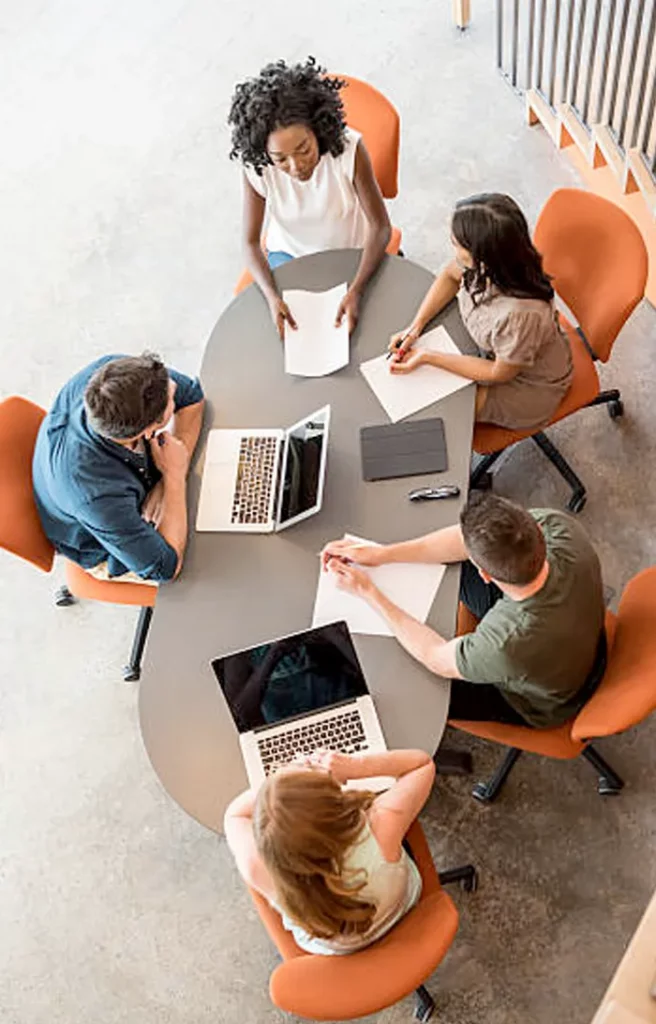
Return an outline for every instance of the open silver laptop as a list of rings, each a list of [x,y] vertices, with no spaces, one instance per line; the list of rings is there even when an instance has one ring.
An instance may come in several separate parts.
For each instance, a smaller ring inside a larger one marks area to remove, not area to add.
[[[318,749],[339,751],[344,753],[381,752],[387,749],[380,724],[346,622],[334,622],[215,659],[212,666],[237,729],[250,786],[257,788],[267,775],[301,755],[310,754]],[[387,777],[357,780],[356,787],[380,790],[388,787],[393,780]]]
[[[325,406],[287,429],[216,429],[209,432],[196,525],[198,531],[271,532],[287,528],[318,512],[322,504],[327,458],[330,406]]]

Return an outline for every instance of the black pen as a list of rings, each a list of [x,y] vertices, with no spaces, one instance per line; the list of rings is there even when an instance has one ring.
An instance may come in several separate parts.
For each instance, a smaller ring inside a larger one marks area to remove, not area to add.
[[[409,336],[410,332],[409,332],[397,341],[395,345],[394,350],[389,350],[386,356],[386,360],[387,359],[391,358],[395,350],[398,351],[401,346],[402,346]]]

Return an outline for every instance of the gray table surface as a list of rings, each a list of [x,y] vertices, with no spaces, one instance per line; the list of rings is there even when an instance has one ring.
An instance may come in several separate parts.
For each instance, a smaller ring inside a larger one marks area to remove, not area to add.
[[[359,427],[389,421],[358,369],[360,362],[385,350],[391,333],[407,325],[432,280],[432,273],[406,259],[386,256],[362,303],[360,322],[351,340],[351,364],[332,376],[316,379],[291,377],[284,374],[282,345],[277,339],[263,295],[253,286],[238,296],[222,314],[207,344],[200,375],[207,401],[207,413],[189,485],[190,538],[180,580],[160,588],[145,655],[139,700],[140,723],[146,750],[162,785],[179,805],[206,827],[221,833],[223,813],[230,800],[247,785],[236,732],[209,664],[212,657],[310,627],[319,566],[317,555],[325,543],[347,531],[382,542],[397,541],[455,523],[468,489],[475,388],[466,387],[416,417],[439,414],[444,420],[450,468],[440,475],[364,483],[361,476]],[[331,403],[331,430],[324,504],[321,513],[276,536],[194,532],[194,525],[207,432],[211,427],[286,427],[326,403]],[[418,747],[432,752],[437,748],[446,725],[449,685],[416,663],[393,638],[354,635],[354,641],[390,747]],[[281,287],[323,290],[353,278],[358,260],[357,251],[332,251],[294,260],[275,272]],[[448,567],[427,621],[445,636],[454,635],[459,569]],[[461,488],[461,499],[415,504],[407,500],[410,488],[433,483],[455,483]],[[470,349],[471,343],[454,305],[439,317],[459,346]]]

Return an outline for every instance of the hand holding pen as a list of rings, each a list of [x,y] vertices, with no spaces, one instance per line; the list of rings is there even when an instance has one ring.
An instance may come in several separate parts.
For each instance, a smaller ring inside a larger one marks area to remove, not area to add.
[[[405,354],[413,345],[421,333],[421,329],[413,324],[404,330],[392,335],[388,348],[387,360],[393,357],[397,360],[402,359]]]

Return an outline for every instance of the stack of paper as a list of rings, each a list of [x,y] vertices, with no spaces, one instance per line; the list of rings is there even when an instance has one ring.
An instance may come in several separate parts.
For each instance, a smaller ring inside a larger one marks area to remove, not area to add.
[[[372,568],[358,567],[368,574],[377,587],[392,601],[406,612],[421,622],[426,621],[446,567],[440,564],[394,563]],[[387,636],[394,635],[385,620],[361,598],[339,588],[336,573],[320,568],[312,625],[316,627],[345,619],[351,632]],[[364,544],[373,543],[347,534],[345,539]]]
[[[312,377],[328,375],[349,364],[349,339],[347,317],[344,317],[340,326],[335,328],[335,319],[340,303],[347,291],[347,284],[341,284],[330,290],[323,292],[311,292],[299,290],[285,290],[283,296],[297,325],[296,331],[287,324],[285,330],[285,371],[289,374]]]
[[[392,374],[390,361],[384,354],[361,364],[360,370],[392,421],[396,422],[471,384],[471,380],[433,366],[421,366],[407,374]],[[455,354],[461,354],[443,326],[439,326],[421,337],[413,347],[413,351],[431,351]]]

